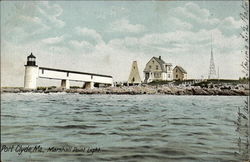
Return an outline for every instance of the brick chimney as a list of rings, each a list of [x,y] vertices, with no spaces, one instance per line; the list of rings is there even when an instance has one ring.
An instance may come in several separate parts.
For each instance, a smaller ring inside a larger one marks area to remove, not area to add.
[[[161,56],[159,56],[160,61],[161,60]]]

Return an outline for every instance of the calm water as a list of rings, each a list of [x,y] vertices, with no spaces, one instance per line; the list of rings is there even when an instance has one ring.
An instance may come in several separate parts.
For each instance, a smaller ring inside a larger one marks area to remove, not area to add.
[[[238,137],[234,122],[237,118],[237,106],[243,106],[244,97],[204,96],[182,96],[138,95],[134,96],[120,95],[90,95],[68,94],[30,94],[2,94],[1,107],[1,142],[7,146],[23,144],[23,148],[28,145],[33,146],[40,145],[45,152],[25,152],[20,155],[16,152],[2,152],[2,161],[79,161],[184,161],[238,161],[233,152],[237,151],[237,141]],[[100,148],[101,152],[96,152],[92,154],[84,152],[46,152],[47,148],[52,146],[59,147],[96,148]]]

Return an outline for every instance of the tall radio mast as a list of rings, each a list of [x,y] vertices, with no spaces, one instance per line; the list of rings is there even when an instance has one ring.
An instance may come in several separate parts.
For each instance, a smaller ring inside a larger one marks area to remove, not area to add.
[[[211,50],[210,63],[209,72],[208,79],[216,79],[217,78],[216,73],[214,61],[213,54],[212,39],[212,35],[211,37]]]

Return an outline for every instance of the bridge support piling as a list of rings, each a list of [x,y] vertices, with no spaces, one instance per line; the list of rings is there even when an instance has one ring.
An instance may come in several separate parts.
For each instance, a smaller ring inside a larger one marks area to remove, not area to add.
[[[61,83],[61,88],[67,89],[71,89],[70,88],[69,80],[62,80]]]
[[[89,89],[93,89],[94,87],[94,82],[85,82],[84,88]]]

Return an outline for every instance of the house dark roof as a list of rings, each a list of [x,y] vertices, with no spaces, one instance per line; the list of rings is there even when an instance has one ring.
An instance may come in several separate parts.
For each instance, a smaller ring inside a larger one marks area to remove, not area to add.
[[[161,59],[160,59],[157,57],[152,57],[160,64],[165,64],[165,62]]]
[[[182,73],[188,74],[187,73],[181,66],[177,66],[174,68],[178,68]]]
[[[163,66],[167,65],[168,66],[172,66],[172,64],[170,63],[166,63],[163,59],[162,61],[161,57],[152,57],[148,63],[147,64],[153,59],[155,59],[160,65],[162,71],[166,72],[166,68]],[[146,72],[145,68],[144,71],[145,72]]]
[[[36,58],[32,53],[26,58]]]
[[[167,63],[163,60],[157,57],[152,57],[160,64],[162,71],[166,71],[165,70],[164,64],[169,66],[173,66],[172,65],[171,63]]]

